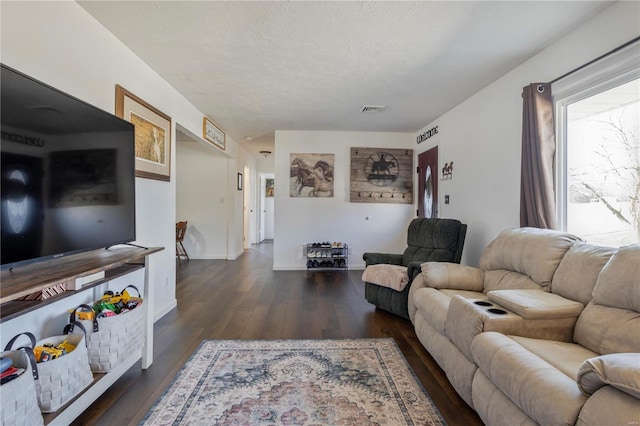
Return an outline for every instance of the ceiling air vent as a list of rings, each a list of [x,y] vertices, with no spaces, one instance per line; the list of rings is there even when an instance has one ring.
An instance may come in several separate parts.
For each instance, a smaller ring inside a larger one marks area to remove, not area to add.
[[[367,112],[382,112],[386,107],[387,106],[365,105],[361,108],[360,112],[366,113]]]

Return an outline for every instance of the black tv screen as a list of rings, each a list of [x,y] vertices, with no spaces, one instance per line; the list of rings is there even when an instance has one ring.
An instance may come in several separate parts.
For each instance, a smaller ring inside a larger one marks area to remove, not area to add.
[[[1,65],[0,87],[1,153],[1,201],[0,205],[1,243],[0,252],[2,269],[65,255],[98,249],[135,240],[135,175],[134,128],[132,124],[100,109],[27,76],[5,65]]]

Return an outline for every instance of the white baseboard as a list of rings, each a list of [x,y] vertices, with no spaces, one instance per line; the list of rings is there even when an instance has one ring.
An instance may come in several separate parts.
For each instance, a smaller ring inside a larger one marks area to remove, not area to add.
[[[307,269],[305,265],[273,265],[273,266],[272,270],[277,271],[290,271],[301,270],[305,270]]]
[[[177,299],[174,298],[173,300],[164,307],[158,312],[154,313],[154,323],[156,322],[169,312],[175,308],[177,307]]]
[[[239,258],[239,257],[245,253],[244,249],[242,249],[234,255],[230,255],[227,259],[228,260],[235,260]]]
[[[292,271],[307,270],[307,267],[304,265],[274,265],[271,270],[278,271]],[[348,270],[364,270],[366,266],[365,264],[359,264],[355,265],[349,265]]]

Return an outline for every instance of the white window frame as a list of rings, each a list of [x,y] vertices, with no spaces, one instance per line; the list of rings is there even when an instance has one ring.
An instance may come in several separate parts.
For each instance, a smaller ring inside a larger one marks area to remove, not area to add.
[[[556,145],[555,175],[556,215],[557,226],[563,231],[567,232],[567,106],[581,100],[634,80],[640,78],[640,42],[636,42],[552,84],[551,89],[554,106]]]

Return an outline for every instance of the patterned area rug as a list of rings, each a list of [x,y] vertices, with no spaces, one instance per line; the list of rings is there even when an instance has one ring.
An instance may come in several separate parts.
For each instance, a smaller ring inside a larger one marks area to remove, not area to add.
[[[145,425],[409,425],[445,425],[444,421],[428,395],[416,379],[400,350],[392,339],[345,339],[336,340],[204,341],[141,423]]]

